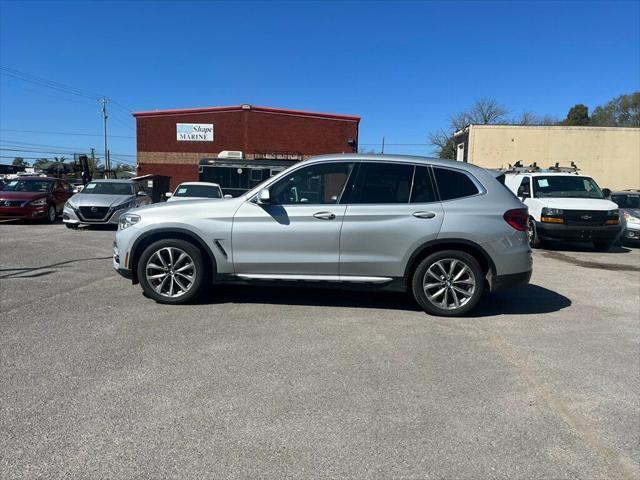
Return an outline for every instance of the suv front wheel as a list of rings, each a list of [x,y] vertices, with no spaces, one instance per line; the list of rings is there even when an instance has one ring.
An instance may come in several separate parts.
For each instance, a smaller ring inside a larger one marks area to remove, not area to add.
[[[197,297],[201,292],[205,283],[206,269],[201,251],[192,244],[186,241],[177,239],[163,239],[152,244],[143,251],[137,266],[137,275],[145,294],[157,302],[167,304],[180,304],[188,302]]]
[[[454,250],[446,250],[431,254],[420,262],[414,273],[412,281],[412,292],[414,297],[427,314],[441,316],[461,316],[472,310],[477,304],[483,292],[484,286],[484,280],[481,267],[475,258],[466,252]]]

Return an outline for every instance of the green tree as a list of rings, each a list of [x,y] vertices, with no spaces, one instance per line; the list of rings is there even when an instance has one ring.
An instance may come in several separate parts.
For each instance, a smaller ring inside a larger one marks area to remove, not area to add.
[[[23,157],[15,157],[12,163],[13,166],[22,167],[28,167],[28,163],[25,161]]]
[[[449,124],[449,130],[440,130],[430,133],[428,137],[428,141],[434,148],[434,152],[439,158],[455,160],[456,156],[456,148],[453,134],[471,124],[498,124],[507,122],[508,109],[500,104],[495,99],[484,97],[479,99],[468,109],[450,117]]]
[[[602,106],[596,106],[591,117],[591,124],[599,126],[637,127],[640,127],[640,91],[629,94],[624,94],[617,97]]]
[[[33,163],[34,168],[42,168],[47,166],[50,162],[48,159],[44,158],[42,158],[35,160]]]
[[[583,104],[576,104],[568,111],[567,116],[562,122],[562,125],[573,126],[585,126],[590,124],[590,120],[588,107]]]

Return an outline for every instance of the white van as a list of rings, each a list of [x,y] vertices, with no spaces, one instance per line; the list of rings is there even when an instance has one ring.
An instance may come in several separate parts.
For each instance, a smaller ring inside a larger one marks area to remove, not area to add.
[[[541,169],[534,165],[530,167],[515,168],[505,172],[505,184],[529,209],[528,235],[530,244],[533,248],[540,247],[544,240],[556,240],[590,242],[599,250],[608,250],[619,235],[621,230],[618,207],[615,203],[605,199],[602,190],[590,176],[580,174],[577,168],[554,167],[547,169]]]

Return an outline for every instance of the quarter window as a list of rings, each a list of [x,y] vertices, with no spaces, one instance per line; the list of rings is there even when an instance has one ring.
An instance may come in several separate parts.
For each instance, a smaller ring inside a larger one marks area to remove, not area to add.
[[[466,197],[478,194],[479,190],[473,181],[464,173],[458,171],[442,168],[434,167],[434,172],[437,185],[441,200],[448,200]]]
[[[350,203],[359,204],[385,204],[408,203],[413,175],[414,166],[400,163],[362,163],[358,174],[358,178],[354,194],[353,199]]]
[[[416,166],[415,171],[411,196],[411,203],[427,203],[436,201],[436,197],[429,173],[428,167]]]
[[[284,205],[307,204],[337,204],[353,167],[353,163],[343,162],[336,163],[325,163],[313,165],[299,169],[278,180],[270,190],[273,203]]]

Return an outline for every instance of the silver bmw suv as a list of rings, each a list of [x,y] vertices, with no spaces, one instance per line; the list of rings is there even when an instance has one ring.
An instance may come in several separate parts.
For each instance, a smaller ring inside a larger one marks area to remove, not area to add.
[[[131,210],[121,216],[114,244],[113,266],[122,275],[141,285],[146,295],[160,303],[177,304],[191,301],[204,290],[218,283],[304,282],[311,284],[369,285],[373,288],[409,291],[427,313],[444,316],[464,315],[475,307],[484,291],[527,283],[531,277],[532,259],[526,233],[528,216],[526,207],[487,170],[464,163],[412,156],[343,154],[317,157],[297,164],[268,180],[240,197],[222,200],[198,200],[153,205]]]

